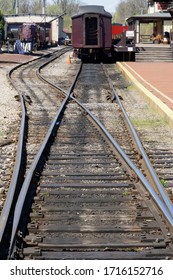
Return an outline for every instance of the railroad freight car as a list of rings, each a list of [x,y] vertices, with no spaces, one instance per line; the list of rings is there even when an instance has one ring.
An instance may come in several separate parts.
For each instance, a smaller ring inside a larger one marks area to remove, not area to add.
[[[123,25],[118,23],[114,23],[113,25],[112,23],[112,42],[114,50],[114,57],[116,61],[135,61],[136,44],[135,39],[135,31],[133,30],[129,30],[129,28],[127,25]]]
[[[38,33],[37,35],[38,26],[36,24],[32,23],[24,23],[20,26],[19,31],[19,38],[22,43],[23,48],[25,48],[27,47],[29,51],[31,51],[34,49],[37,44],[37,39]]]
[[[121,39],[123,32],[127,31],[128,30],[128,26],[126,25],[125,25],[118,23],[113,23],[112,26],[112,39],[113,41]]]
[[[72,16],[72,44],[75,54],[77,54],[79,58],[83,59],[98,60],[102,60],[111,55],[112,28],[111,20],[112,18],[111,14],[105,11],[103,6],[91,5],[86,6],[80,6],[78,13]]]
[[[22,41],[22,46],[25,52],[26,51],[32,51],[33,49],[37,49],[40,47],[44,47],[46,44],[46,38],[45,29],[37,24],[31,23],[24,23],[20,26],[19,31],[19,36],[21,43]]]

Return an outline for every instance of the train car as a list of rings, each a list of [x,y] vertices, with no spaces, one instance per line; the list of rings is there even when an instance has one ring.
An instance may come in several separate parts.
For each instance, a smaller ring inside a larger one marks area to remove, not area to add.
[[[128,30],[128,26],[126,25],[125,25],[118,23],[113,23],[112,26],[112,40],[115,41],[119,41],[119,39],[121,39],[123,32]]]
[[[112,26],[111,22],[112,16],[111,14],[105,11],[103,6],[91,5],[86,6],[79,6],[79,12],[72,17],[72,45],[75,53],[77,54],[79,58],[83,59],[98,60],[102,60],[107,57],[111,54],[110,49],[111,51],[112,35]]]
[[[38,26],[37,33],[37,44],[38,48],[43,48],[47,46],[49,41],[49,34],[47,34],[49,31],[49,29],[47,33],[47,30],[46,29],[40,26]]]
[[[24,23],[20,26],[19,31],[19,38],[21,42],[22,46],[24,50],[24,52],[30,52],[34,49],[36,48],[37,50],[38,40],[38,25],[33,23]]]
[[[135,37],[135,31],[131,30],[128,29],[130,28],[126,25],[115,23],[113,24],[112,25],[112,42],[114,50],[114,56],[116,61],[134,61],[135,59],[136,46]]]
[[[22,44],[22,46],[25,52],[31,52],[32,50],[36,50],[36,49],[45,47],[47,44],[46,30],[42,27],[37,24],[33,23],[24,23],[20,26],[19,31],[19,37]]]

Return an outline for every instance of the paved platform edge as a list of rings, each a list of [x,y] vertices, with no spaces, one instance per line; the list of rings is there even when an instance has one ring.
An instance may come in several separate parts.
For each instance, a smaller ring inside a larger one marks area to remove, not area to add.
[[[157,97],[153,94],[143,85],[135,78],[133,74],[129,72],[125,66],[121,62],[117,62],[116,64],[117,66],[122,72],[128,80],[130,80],[134,86],[138,89],[147,102],[151,107],[151,108],[164,118],[168,124],[172,127],[173,127],[173,111]]]

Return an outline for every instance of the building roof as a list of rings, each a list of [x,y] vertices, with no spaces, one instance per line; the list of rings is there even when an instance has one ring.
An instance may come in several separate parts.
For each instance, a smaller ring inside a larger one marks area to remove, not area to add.
[[[136,20],[140,20],[140,22],[151,22],[155,21],[159,19],[167,20],[171,20],[172,18],[170,13],[168,12],[156,12],[151,14],[135,15],[130,17],[126,20],[128,23],[132,22]]]
[[[57,19],[58,17],[62,17],[57,15],[50,16],[52,15],[39,14],[41,15],[35,14],[36,15],[30,14],[20,14],[18,15],[4,15],[4,18],[5,20],[8,24],[13,23],[24,23],[22,22],[29,23],[48,23],[52,21]]]

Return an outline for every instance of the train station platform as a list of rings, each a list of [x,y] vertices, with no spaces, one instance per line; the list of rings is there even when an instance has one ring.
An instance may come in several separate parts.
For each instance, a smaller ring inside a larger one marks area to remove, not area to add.
[[[133,62],[117,62],[116,64],[123,73],[142,94],[153,109],[157,111],[161,115],[165,118],[168,123],[173,127],[173,75],[173,63],[167,63],[163,62],[161,63],[139,62],[141,63]]]

